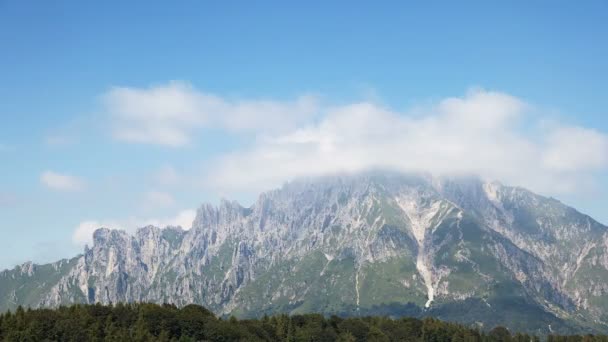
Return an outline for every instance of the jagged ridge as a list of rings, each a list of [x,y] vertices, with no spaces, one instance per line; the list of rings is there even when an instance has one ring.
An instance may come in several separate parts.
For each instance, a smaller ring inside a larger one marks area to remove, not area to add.
[[[483,182],[476,178],[434,178],[429,176],[376,172],[296,181],[276,190],[262,194],[252,207],[246,209],[235,202],[222,201],[218,207],[204,205],[199,208],[192,229],[144,227],[132,236],[124,232],[104,229],[95,232],[93,245],[81,256],[49,265],[38,266],[30,264],[0,273],[0,309],[12,308],[16,305],[49,306],[78,302],[154,301],[179,304],[197,303],[212,308],[216,313],[249,316],[269,312],[317,312],[353,315],[372,313],[425,315],[430,314],[471,324],[487,324],[506,312],[521,315],[526,322],[525,330],[541,333],[551,330],[569,332],[578,327],[605,331],[608,318],[608,228],[553,199],[536,195],[524,189]]]

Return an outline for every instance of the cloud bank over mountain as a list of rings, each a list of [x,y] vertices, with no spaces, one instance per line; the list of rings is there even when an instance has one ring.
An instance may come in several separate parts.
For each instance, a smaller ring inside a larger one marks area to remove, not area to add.
[[[292,179],[339,173],[354,173],[371,169],[386,169],[403,172],[429,172],[436,175],[452,175],[473,174],[488,180],[498,180],[511,185],[522,186],[547,195],[582,194],[592,190],[608,167],[608,135],[598,130],[559,122],[554,117],[524,100],[506,93],[475,88],[469,90],[463,96],[440,99],[403,110],[396,110],[375,100],[335,104],[319,97],[306,95],[286,100],[232,98],[201,91],[187,82],[174,81],[164,84],[141,88],[127,87],[113,87],[101,96],[103,111],[110,137],[120,143],[150,145],[177,151],[182,148],[197,148],[201,138],[210,132],[220,132],[221,139],[240,140],[232,148],[200,160],[202,170],[177,170],[174,165],[165,164],[151,176],[156,185],[142,194],[138,206],[146,212],[137,218],[82,220],[75,229],[72,240],[77,246],[90,243],[92,232],[101,226],[131,231],[145,225],[179,225],[188,230],[194,216],[194,210],[184,209],[176,216],[157,214],[159,210],[190,208],[200,203],[183,204],[178,199],[179,190],[197,188],[201,192],[220,194],[225,198],[254,197],[260,192],[275,188]],[[41,182],[49,188],[58,191],[84,191],[85,183],[79,177],[48,171],[41,175]],[[223,145],[227,141],[218,141],[217,145]]]
[[[171,82],[165,85],[147,88],[114,87],[103,96],[105,109],[112,123],[112,135],[116,140],[180,147],[188,144],[198,135],[205,134],[205,129],[214,129],[251,136],[249,143],[206,163],[203,179],[207,187],[223,193],[238,191],[260,191],[277,186],[293,178],[341,172],[354,172],[372,168],[383,168],[401,171],[427,171],[437,174],[472,174],[530,188],[548,194],[584,192],[594,185],[596,174],[608,168],[608,135],[590,128],[556,122],[550,115],[537,114],[540,110],[523,100],[505,93],[472,88],[464,96],[447,98],[401,112],[374,102],[360,102],[336,105],[326,104],[316,97],[303,96],[291,101],[248,99],[229,99],[203,92],[184,82]]]

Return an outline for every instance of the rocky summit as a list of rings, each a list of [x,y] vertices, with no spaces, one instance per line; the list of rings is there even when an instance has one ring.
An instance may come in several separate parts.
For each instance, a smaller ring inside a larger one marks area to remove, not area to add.
[[[134,234],[102,228],[94,232],[94,243],[79,256],[45,265],[25,264],[0,273],[0,310],[13,309],[17,306],[52,307],[74,303],[109,303],[141,301],[182,305],[193,303],[204,305],[220,315],[243,317],[260,316],[266,313],[300,313],[313,312],[341,315],[433,316],[487,329],[499,325],[540,334],[608,331],[608,227],[554,199],[541,196],[522,188],[506,186],[472,177],[446,178],[386,172],[370,172],[293,181],[279,189],[261,194],[255,203],[247,209],[235,202],[223,201],[216,207],[208,204],[199,207],[192,229],[185,231],[178,227],[142,227]]]

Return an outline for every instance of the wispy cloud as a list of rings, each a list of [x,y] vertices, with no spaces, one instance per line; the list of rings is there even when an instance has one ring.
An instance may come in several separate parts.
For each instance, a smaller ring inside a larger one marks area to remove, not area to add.
[[[179,184],[181,180],[181,176],[175,168],[169,165],[165,165],[153,174],[153,181],[158,184],[162,186],[171,186]]]
[[[85,182],[81,179],[77,177],[52,171],[47,170],[42,173],[40,177],[40,182],[48,188],[53,190],[62,191],[67,191],[71,192],[84,190],[85,186]]]
[[[175,205],[175,201],[174,197],[170,194],[165,192],[159,191],[153,190],[155,191],[149,191],[144,194],[143,203],[144,207],[149,209],[160,208],[166,208]]]
[[[148,225],[152,225],[163,228],[167,226],[179,226],[185,230],[190,230],[197,211],[190,209],[179,211],[174,217],[158,218],[144,218],[130,217],[126,219],[118,220],[111,219],[107,220],[86,220],[81,222],[75,229],[72,236],[72,242],[77,245],[82,246],[87,244],[91,246],[94,231],[100,228],[120,229],[131,233],[135,232],[137,228],[143,227]]]
[[[236,132],[274,132],[296,127],[314,115],[316,111],[316,100],[309,96],[303,96],[292,102],[283,102],[259,100],[228,100],[215,95],[199,91],[187,83],[174,81],[167,84],[144,89],[124,87],[114,87],[102,96],[104,111],[110,117],[113,137],[118,140],[136,143],[156,144],[177,147],[189,144],[197,130],[206,127],[218,128]]]

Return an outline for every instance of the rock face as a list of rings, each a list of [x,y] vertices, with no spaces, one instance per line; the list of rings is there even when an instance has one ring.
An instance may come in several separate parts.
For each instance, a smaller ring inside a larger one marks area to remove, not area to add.
[[[94,235],[94,244],[78,257],[47,265],[28,264],[0,273],[0,309],[13,308],[17,305],[54,306],[71,303],[114,303],[122,301],[145,301],[205,305],[217,313],[250,316],[281,312],[292,313],[316,312],[344,315],[382,314],[423,316],[428,315],[489,328],[499,324],[536,333],[592,331],[608,331],[608,228],[556,200],[539,196],[524,189],[483,182],[475,178],[453,179],[379,172],[296,181],[261,195],[253,207],[245,208],[234,202],[222,201],[218,207],[203,205],[198,211],[192,229],[143,227],[133,236],[121,231],[100,228]]]

